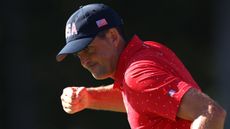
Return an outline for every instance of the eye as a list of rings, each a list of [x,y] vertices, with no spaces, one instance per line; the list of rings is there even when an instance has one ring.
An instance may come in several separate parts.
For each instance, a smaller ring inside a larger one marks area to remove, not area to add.
[[[87,52],[89,51],[89,46],[85,47],[82,51]]]
[[[80,57],[78,58],[82,57],[79,55],[83,55],[81,54],[85,55],[89,54],[90,50],[89,46],[88,46],[79,52],[73,53],[74,58],[75,57]]]
[[[73,54],[74,57],[79,57],[79,56],[78,52],[74,53]]]

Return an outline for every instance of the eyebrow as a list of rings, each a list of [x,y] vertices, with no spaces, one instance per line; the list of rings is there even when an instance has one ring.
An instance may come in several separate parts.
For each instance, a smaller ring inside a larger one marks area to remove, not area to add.
[[[94,46],[90,44],[88,45],[83,49],[80,51],[75,53],[78,55],[78,53],[86,51],[86,49],[89,49],[93,47]]]

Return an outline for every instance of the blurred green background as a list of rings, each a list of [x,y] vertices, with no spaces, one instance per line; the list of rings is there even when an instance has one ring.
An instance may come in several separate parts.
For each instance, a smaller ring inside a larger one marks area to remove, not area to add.
[[[126,114],[105,111],[85,110],[79,113],[72,115],[68,115],[62,110],[60,98],[63,88],[74,85],[81,86],[93,86],[104,85],[114,82],[109,79],[101,81],[96,81],[91,74],[82,68],[78,60],[68,56],[65,61],[59,63],[55,61],[55,56],[65,44],[64,32],[65,28],[65,24],[70,15],[82,5],[99,2],[104,3],[110,6],[120,14],[123,18],[127,35],[131,37],[135,34],[139,35],[142,40],[153,40],[166,45],[173,50],[189,70],[204,92],[208,94],[228,111],[230,108],[229,100],[230,82],[230,24],[230,1],[226,0],[164,0],[159,1],[147,0],[136,1],[130,0],[36,0],[0,0],[0,6],[1,18],[0,22],[1,70],[0,96],[1,100],[0,107],[1,116],[0,123],[0,129],[109,129],[128,129],[130,128],[126,119]],[[226,119],[226,129],[230,128],[230,119]]]

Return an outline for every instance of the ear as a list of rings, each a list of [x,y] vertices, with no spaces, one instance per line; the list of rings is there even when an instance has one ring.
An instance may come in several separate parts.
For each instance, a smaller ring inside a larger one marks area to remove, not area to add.
[[[120,40],[120,36],[118,30],[116,28],[113,28],[109,29],[109,36],[112,43],[117,47],[118,45]]]

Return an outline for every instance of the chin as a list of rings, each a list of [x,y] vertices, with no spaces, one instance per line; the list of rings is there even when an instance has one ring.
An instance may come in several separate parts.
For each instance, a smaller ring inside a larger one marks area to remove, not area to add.
[[[103,80],[108,78],[110,77],[106,77],[96,76],[93,75],[93,77],[97,80]]]
[[[96,75],[92,73],[92,76],[97,80],[103,80],[111,77],[107,75]]]

